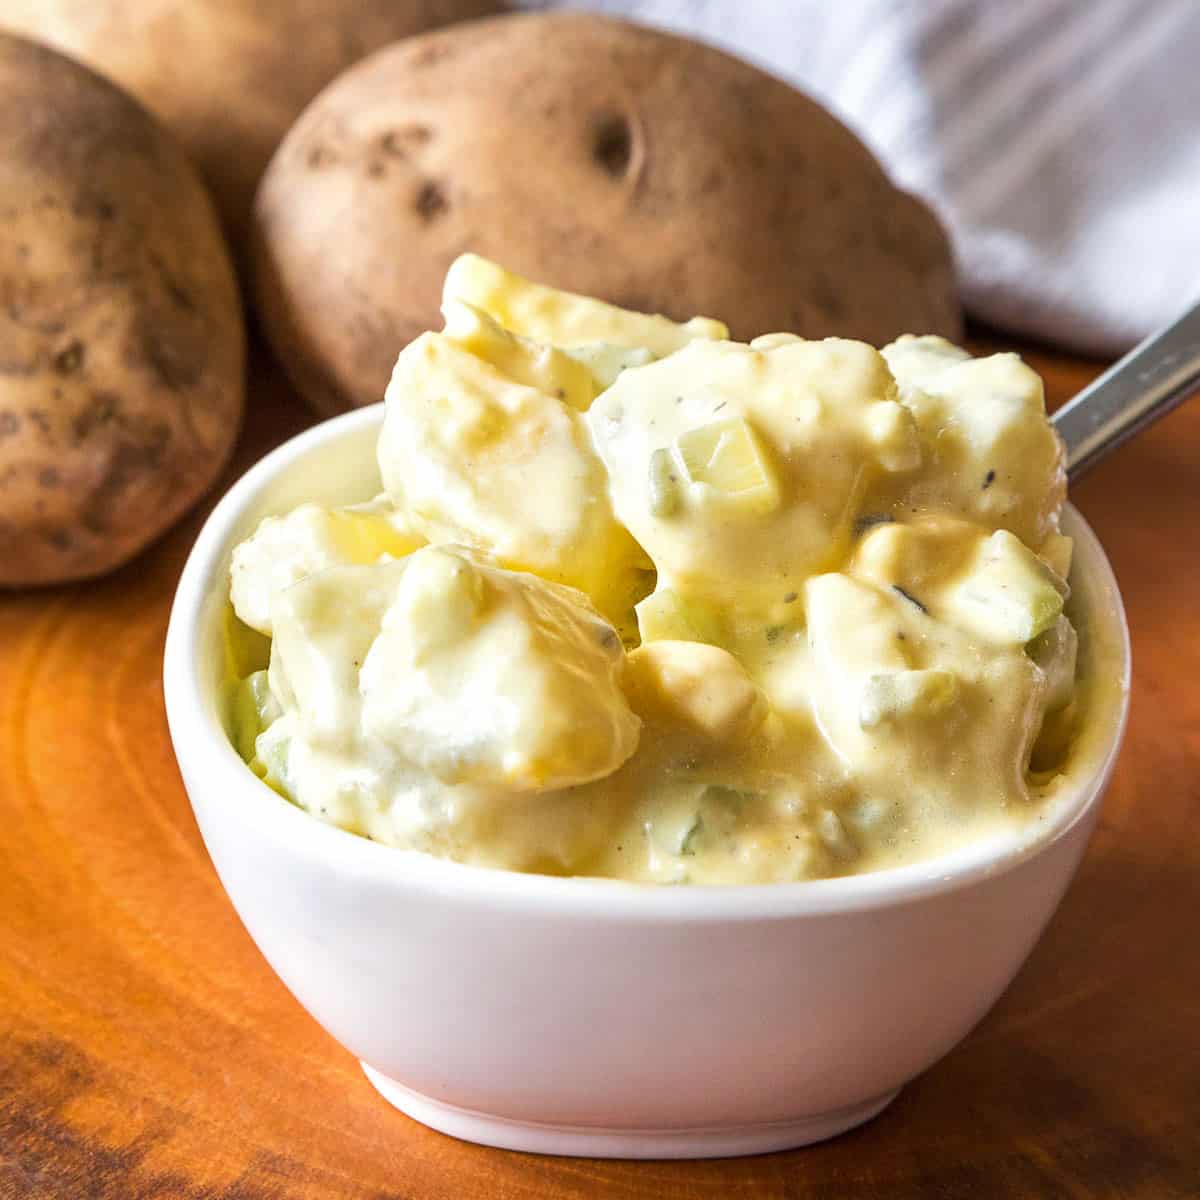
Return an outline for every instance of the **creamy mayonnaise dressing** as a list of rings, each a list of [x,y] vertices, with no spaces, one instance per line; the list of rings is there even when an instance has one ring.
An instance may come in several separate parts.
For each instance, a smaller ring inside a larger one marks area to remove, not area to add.
[[[231,725],[240,752],[267,782],[317,817],[382,842],[503,869],[672,883],[785,881],[868,870],[927,856],[1033,819],[1069,769],[1081,715],[1077,636],[1067,611],[1071,542],[1057,528],[1065,490],[1062,447],[1045,415],[1040,379],[1013,354],[976,359],[936,337],[905,337],[880,352],[858,342],[771,334],[743,346],[718,322],[697,318],[682,325],[533,284],[468,254],[446,276],[443,332],[421,335],[398,356],[377,453],[385,494],[371,503],[333,511],[310,504],[266,521],[233,554],[230,597],[239,622],[270,639],[269,663],[237,684]]]

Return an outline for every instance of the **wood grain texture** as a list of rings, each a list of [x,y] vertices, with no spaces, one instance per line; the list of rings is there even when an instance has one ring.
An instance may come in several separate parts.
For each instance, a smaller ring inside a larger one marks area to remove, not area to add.
[[[708,1163],[629,1163],[541,1158],[467,1146],[413,1124],[378,1099],[353,1061],[300,1010],[255,950],[224,897],[202,847],[175,766],[163,714],[159,667],[171,594],[201,512],[122,572],[99,584],[0,596],[0,1200],[458,1200],[476,1197],[659,1197],[683,1200],[947,1197],[1195,1197],[1200,1191],[1200,961],[1195,946],[1200,894],[1200,543],[1200,402],[1185,406],[1087,477],[1074,497],[1108,548],[1126,595],[1134,639],[1134,698],[1128,740],[1096,835],[1076,883],[1024,971],[981,1027],[873,1123],[834,1141],[794,1153]],[[242,449],[224,483],[309,419],[260,357]],[[1094,375],[1096,365],[1033,353],[1057,402]]]

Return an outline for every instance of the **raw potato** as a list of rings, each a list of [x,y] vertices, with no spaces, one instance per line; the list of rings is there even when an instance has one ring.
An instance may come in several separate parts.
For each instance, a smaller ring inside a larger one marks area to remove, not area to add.
[[[815,337],[836,334],[882,344],[903,331],[961,332],[950,250],[940,225],[924,204],[894,188],[866,148],[832,116],[794,89],[736,59],[695,42],[596,16],[556,13],[510,16],[433,32],[384,49],[340,76],[311,104],[289,132],[264,176],[256,204],[255,287],[266,328],[294,380],[315,407],[327,413],[380,400],[397,352],[420,331],[437,327],[441,280],[456,255],[471,249],[534,280],[684,321],[699,312],[726,321],[739,340],[782,329]]]
[[[178,136],[210,185],[225,225],[241,240],[248,226],[255,186],[278,142],[304,105],[341,70],[381,45],[460,19],[490,15],[498,10],[497,0],[2,0],[0,26],[44,42],[99,70],[141,100]]]
[[[243,408],[244,326],[232,268],[209,197],[180,147],[137,103],[90,70],[37,44],[0,34],[0,215],[5,233],[0,240],[0,586],[49,583],[95,576],[123,563],[173,522],[213,482],[233,445]]]

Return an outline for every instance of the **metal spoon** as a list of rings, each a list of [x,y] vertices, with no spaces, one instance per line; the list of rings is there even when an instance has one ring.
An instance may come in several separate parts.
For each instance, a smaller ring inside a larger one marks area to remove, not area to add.
[[[1200,302],[1165,329],[1150,336],[1053,414],[1051,419],[1066,444],[1068,479],[1076,482],[1090,467],[1150,423],[1158,419],[1200,389]]]

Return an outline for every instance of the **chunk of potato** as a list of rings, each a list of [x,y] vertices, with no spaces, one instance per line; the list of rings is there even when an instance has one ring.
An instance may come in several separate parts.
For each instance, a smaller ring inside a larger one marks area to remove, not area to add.
[[[964,818],[973,811],[985,812],[1028,793],[1024,772],[1044,713],[1046,676],[1019,647],[976,641],[967,633],[922,612],[894,590],[832,572],[808,580],[805,597],[811,664],[811,700],[821,731],[848,771],[866,788],[884,796],[898,791],[916,813],[926,805],[944,806]]]
[[[271,614],[275,632],[268,680],[293,740],[301,738],[303,752],[346,754],[376,764],[417,767],[447,784],[479,784],[519,793],[568,787],[610,774],[636,750],[641,726],[619,685],[626,657],[616,632],[577,591],[491,565],[460,546],[426,546],[403,559],[366,566],[335,566],[309,576],[273,596]]]
[[[386,506],[374,505],[330,510],[308,502],[282,516],[264,518],[252,536],[234,548],[231,567],[231,599],[235,612],[243,622],[267,636],[272,635],[271,604],[274,595],[309,575],[332,566],[369,564],[386,557],[401,558],[423,544],[423,539],[406,530],[397,517]]]
[[[947,617],[978,636],[1001,644],[1024,645],[1053,626],[1061,613],[1068,591],[1066,583],[1014,535],[1002,528],[982,540],[966,573],[944,593],[940,603]]]
[[[299,727],[306,739],[320,747],[336,749],[352,748],[360,731],[359,673],[382,625],[383,617],[394,601],[409,560],[402,559],[370,565],[333,566],[309,575],[272,596],[270,610],[273,637],[268,678],[271,690],[285,711],[297,712]]]
[[[1014,535],[1002,529],[989,534],[984,526],[951,518],[939,517],[876,526],[862,539],[852,562],[851,573],[893,590],[934,617],[952,623],[977,638],[1001,644],[1023,645],[1050,627],[1061,613],[1069,588],[1053,569]]]
[[[554,397],[574,409],[585,412],[599,390],[591,371],[584,363],[551,345],[546,345],[510,332],[485,312],[473,305],[456,300],[447,300],[443,305],[444,335],[479,358],[490,363],[508,378]]]
[[[899,587],[924,604],[967,568],[988,530],[974,523],[949,516],[938,515],[901,522],[890,521],[871,526],[861,537],[851,561],[850,571],[855,577],[872,581],[885,589]]]
[[[680,725],[715,742],[733,743],[745,740],[761,726],[770,709],[766,696],[731,653],[716,646],[696,642],[663,640],[645,644],[630,654],[624,685],[637,714],[670,730]]]
[[[468,302],[488,313],[506,329],[557,347],[575,347],[598,343],[650,351],[656,358],[668,355],[694,339],[727,339],[729,330],[722,322],[698,316],[681,325],[662,316],[635,312],[589,297],[535,283],[475,254],[463,254],[451,265],[443,284],[443,304],[455,300]]]
[[[414,554],[361,669],[362,723],[365,736],[390,747],[446,783],[478,783],[520,792],[567,787],[606,776],[634,753],[641,726],[618,684],[625,658],[619,637],[578,592],[484,564],[462,549],[430,546]]]
[[[624,627],[631,625],[636,573],[647,565],[644,554],[611,512],[604,471],[593,450],[582,417],[553,396],[511,378],[442,334],[425,334],[400,354],[387,395],[387,411],[378,446],[379,463],[386,491],[416,530],[433,542],[459,542],[487,552],[509,568],[528,571],[587,592],[610,619]]]
[[[905,336],[882,350],[899,386],[901,400],[915,417],[927,466],[915,481],[884,481],[882,507],[948,509],[992,529],[1007,529],[1030,546],[1039,546],[1056,528],[1066,489],[1065,452],[1060,438],[1046,417],[1042,381],[1017,355],[1009,353],[975,359],[942,338]]]

